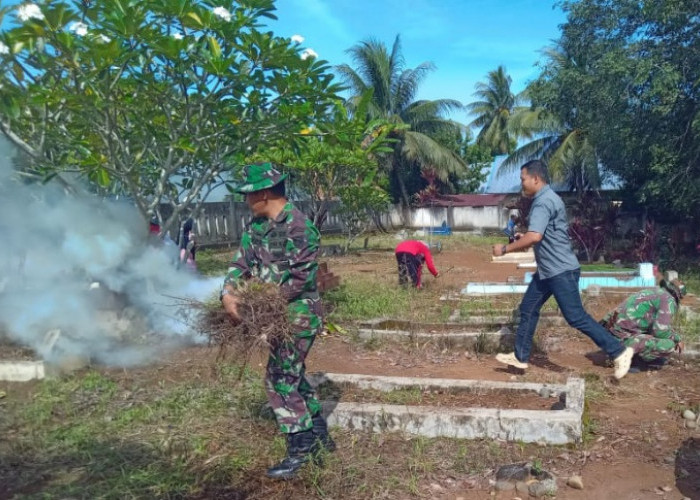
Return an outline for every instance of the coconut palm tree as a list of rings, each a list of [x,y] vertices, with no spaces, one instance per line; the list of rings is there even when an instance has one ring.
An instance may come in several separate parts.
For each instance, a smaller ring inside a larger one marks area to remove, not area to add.
[[[527,161],[537,158],[545,160],[548,164],[552,181],[565,183],[569,189],[581,194],[588,190],[599,188],[602,182],[596,150],[584,129],[576,126],[576,112],[568,106],[556,108],[549,105],[550,99],[546,96],[558,96],[557,83],[548,77],[548,71],[555,73],[568,64],[574,64],[559,47],[548,49],[545,53],[549,59],[549,68],[541,77],[530,84],[517,99],[524,101],[536,102],[536,106],[516,108],[508,120],[508,131],[514,137],[528,141],[510,154],[501,164],[499,173],[514,170]],[[552,102],[560,102],[558,97]]]
[[[510,131],[508,124],[511,117],[518,109],[519,97],[513,94],[510,87],[512,80],[502,65],[487,74],[487,82],[478,82],[475,87],[476,91],[473,95],[479,99],[467,105],[467,110],[476,117],[468,126],[480,129],[475,142],[480,146],[489,148],[493,155],[507,154],[513,151],[516,141]]]
[[[436,68],[432,63],[425,62],[414,68],[406,68],[401,50],[400,37],[397,35],[390,52],[384,43],[372,38],[363,41],[349,49],[355,68],[345,64],[335,68],[354,94],[348,101],[349,107],[369,89],[373,90],[373,98],[367,113],[369,119],[384,119],[399,125],[391,135],[395,140],[394,153],[384,158],[385,166],[391,178],[399,186],[399,197],[404,207],[410,204],[410,195],[407,185],[408,177],[415,174],[415,164],[421,169],[433,168],[441,181],[447,181],[450,173],[463,173],[466,169],[466,164],[457,154],[436,141],[431,134],[447,129],[460,131],[465,127],[443,116],[448,112],[462,109],[461,103],[451,99],[428,100],[415,100],[419,86],[427,74]]]
[[[539,158],[547,162],[551,180],[564,183],[568,188],[579,193],[600,187],[601,179],[598,160],[596,152],[585,131],[579,128],[568,127],[552,114],[542,108],[522,110],[512,116],[509,126],[514,136],[530,140],[514,151],[502,162],[499,173],[515,169],[531,159]]]

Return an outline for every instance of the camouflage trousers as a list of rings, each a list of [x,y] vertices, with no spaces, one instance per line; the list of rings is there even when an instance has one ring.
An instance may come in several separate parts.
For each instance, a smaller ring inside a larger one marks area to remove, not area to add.
[[[671,338],[660,338],[645,334],[636,334],[622,340],[626,347],[630,347],[634,350],[634,354],[638,356],[645,361],[652,361],[659,358],[665,358],[672,354],[676,347],[676,343]]]
[[[320,315],[314,313],[316,308],[312,304],[311,311],[306,303],[290,304],[292,322],[295,335],[294,341],[280,344],[271,348],[266,371],[265,384],[268,401],[275,415],[280,431],[286,434],[309,430],[312,426],[312,416],[321,410],[321,405],[316,396],[313,388],[305,377],[305,359],[314,342],[316,334],[320,331],[322,322]]]

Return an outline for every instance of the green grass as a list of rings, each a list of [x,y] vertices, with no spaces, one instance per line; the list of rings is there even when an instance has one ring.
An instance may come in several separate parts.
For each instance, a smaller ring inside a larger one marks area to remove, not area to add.
[[[0,416],[0,433],[12,428],[16,434],[15,439],[0,444],[0,454],[25,465],[8,472],[0,462],[0,476],[6,484],[21,490],[37,488],[36,481],[41,480],[40,495],[27,498],[168,498],[195,495],[203,478],[192,464],[210,457],[209,445],[224,440],[223,447],[236,446],[235,454],[230,451],[215,473],[224,483],[252,465],[253,459],[267,449],[245,435],[222,437],[220,426],[209,426],[215,423],[249,419],[253,408],[259,408],[266,399],[260,379],[247,374],[238,386],[233,378],[240,370],[224,370],[216,383],[187,383],[165,388],[158,386],[131,387],[122,385],[107,375],[92,371],[60,380],[48,380],[40,384],[32,398],[24,403],[16,402]]]
[[[600,425],[592,415],[590,405],[594,403],[599,403],[605,400],[609,395],[604,383],[601,379],[599,375],[592,373],[584,373],[583,376],[585,383],[584,406],[582,418],[582,440],[584,444],[589,443],[594,439]]]
[[[636,271],[636,268],[622,267],[617,267],[613,264],[597,263],[592,263],[590,264],[581,264],[581,271],[588,272],[625,272]]]
[[[700,318],[689,319],[687,316],[681,313],[674,319],[674,325],[677,329],[686,345],[700,342]]]
[[[411,309],[415,299],[420,292],[413,289],[407,289],[370,279],[356,279],[352,280],[345,280],[340,287],[325,293],[323,299],[332,310],[328,318],[332,321],[342,321],[365,320],[380,317],[401,317]]]
[[[0,440],[0,478],[4,492],[17,499],[82,498],[118,499],[129,498],[178,498],[189,499],[220,498],[406,498],[424,495],[433,477],[482,473],[510,461],[540,460],[543,465],[551,464],[562,448],[481,440],[431,439],[394,433],[376,434],[369,432],[331,429],[340,449],[324,457],[324,467],[308,464],[297,481],[276,483],[263,479],[264,468],[282,458],[285,444],[274,423],[260,416],[260,408],[265,399],[261,377],[246,370],[238,381],[240,369],[234,364],[218,366],[217,377],[184,377],[182,381],[158,381],[155,368],[142,380],[92,370],[62,379],[39,382],[27,397],[6,397],[0,407],[0,433],[10,439]],[[415,388],[387,395],[394,404],[411,404],[420,394]]]
[[[197,268],[198,272],[206,276],[219,276],[224,274],[227,272],[229,263],[234,254],[237,249],[233,248],[224,250],[220,249],[212,250],[210,249],[198,251],[196,257]]]

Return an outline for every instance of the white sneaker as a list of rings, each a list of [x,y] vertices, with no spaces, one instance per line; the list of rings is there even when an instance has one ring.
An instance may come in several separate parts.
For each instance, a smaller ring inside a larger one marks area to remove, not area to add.
[[[502,353],[496,354],[496,360],[504,364],[515,367],[521,369],[527,369],[529,365],[518,360],[513,352],[508,354]]]
[[[627,347],[618,357],[614,359],[614,375],[617,380],[622,379],[629,371],[634,353],[633,348]]]

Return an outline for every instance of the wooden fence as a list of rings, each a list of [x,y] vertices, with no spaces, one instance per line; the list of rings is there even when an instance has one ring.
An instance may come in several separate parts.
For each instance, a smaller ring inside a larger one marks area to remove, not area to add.
[[[400,210],[396,205],[378,218],[382,228],[391,231],[406,227],[414,230],[423,229],[429,226],[439,226],[443,221],[458,229],[499,229],[505,222],[501,223],[502,218],[500,212],[504,210],[500,207],[486,207],[495,211],[486,218],[483,213],[483,207],[451,207],[445,208]],[[245,202],[225,201],[221,202],[205,202],[199,213],[194,219],[194,228],[199,248],[236,246],[240,240],[240,237],[252,215]],[[342,218],[335,213],[338,203],[331,201],[321,232],[325,234],[341,234],[345,228]],[[309,216],[313,211],[312,203],[308,201],[294,201],[295,206]],[[169,207],[163,205],[160,210],[164,217],[168,215]],[[179,234],[171,234],[172,238],[177,241]],[[472,218],[464,219],[465,214]],[[375,225],[372,229],[378,229]]]
[[[236,245],[239,241],[246,224],[252,216],[250,210],[245,202],[224,201],[222,202],[207,202],[203,204],[199,213],[194,219],[194,231],[197,236],[197,242],[200,248],[209,247],[222,247]],[[322,228],[322,233],[337,233],[343,231],[343,223],[340,217],[334,213],[335,204],[331,204],[329,212]],[[310,202],[294,202],[295,206],[308,215],[312,212]],[[166,216],[169,209],[165,204],[161,209],[161,213]],[[177,240],[178,235],[174,234],[172,239]]]

